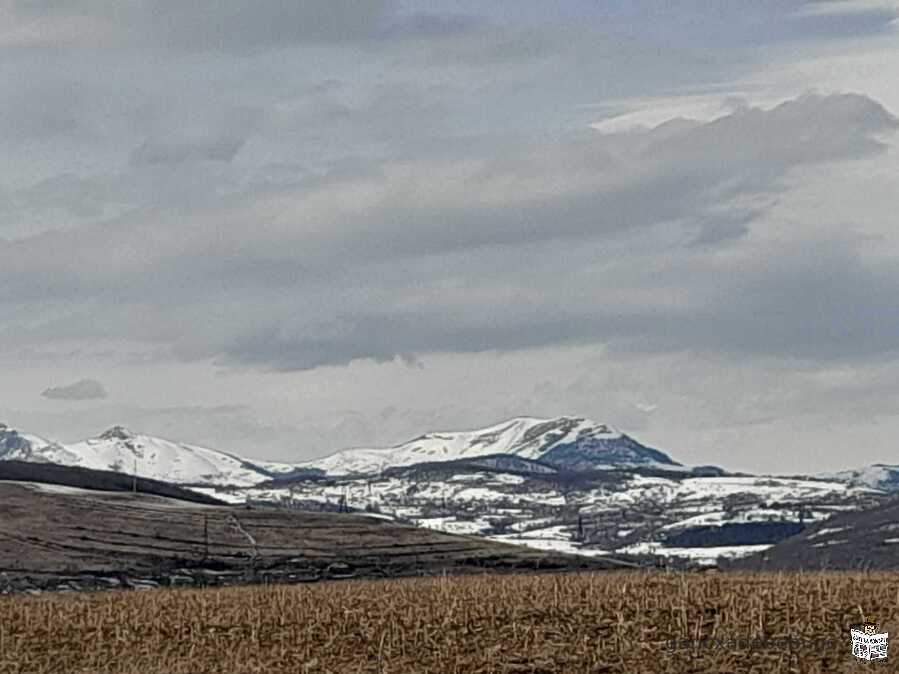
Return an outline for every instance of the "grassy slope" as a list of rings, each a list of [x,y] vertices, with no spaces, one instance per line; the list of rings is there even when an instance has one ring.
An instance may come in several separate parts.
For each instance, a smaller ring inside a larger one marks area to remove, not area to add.
[[[195,504],[142,494],[89,492],[53,493],[11,482],[0,482],[0,573],[0,592],[11,579],[38,578],[36,587],[53,587],[59,576],[131,576],[166,583],[174,576],[203,583],[306,580],[341,575],[380,577],[483,569],[598,569],[612,567],[612,561],[554,554],[462,536],[455,536],[355,514],[318,513]]]

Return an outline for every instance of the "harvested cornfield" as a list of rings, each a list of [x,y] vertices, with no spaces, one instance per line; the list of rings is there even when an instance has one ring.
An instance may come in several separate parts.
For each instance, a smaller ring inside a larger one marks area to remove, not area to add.
[[[829,672],[891,670],[888,662],[862,663],[851,656],[849,627],[865,618],[875,619],[884,632],[899,626],[899,576],[882,574],[789,574],[768,575],[607,573],[444,577],[381,581],[351,581],[292,586],[265,586],[201,590],[167,590],[4,598],[0,602],[0,672],[169,674],[246,673],[411,673],[764,672]]]

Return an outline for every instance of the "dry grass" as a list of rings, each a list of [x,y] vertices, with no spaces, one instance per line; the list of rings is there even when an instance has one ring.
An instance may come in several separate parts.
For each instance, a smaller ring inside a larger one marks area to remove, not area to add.
[[[604,574],[600,575],[532,575],[458,577],[199,590],[177,590],[0,599],[0,672],[173,674],[242,673],[437,673],[724,672],[823,672],[862,671],[897,671],[887,663],[861,663],[851,658],[848,627],[868,615],[886,629],[899,624],[899,576],[886,574],[734,575],[722,574]],[[834,647],[797,650],[735,648],[668,652],[669,639],[763,636],[832,637]]]

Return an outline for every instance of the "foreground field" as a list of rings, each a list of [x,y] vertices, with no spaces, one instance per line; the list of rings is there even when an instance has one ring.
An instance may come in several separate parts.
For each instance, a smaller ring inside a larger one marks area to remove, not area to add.
[[[0,672],[164,674],[251,673],[452,673],[723,672],[811,672],[894,671],[889,662],[861,663],[850,655],[849,627],[867,617],[875,619],[884,632],[899,624],[899,576],[882,574],[704,575],[614,573],[451,577],[198,590],[166,590],[0,599]],[[716,647],[688,648],[681,640],[719,638]],[[763,637],[794,637],[793,643],[757,640]]]

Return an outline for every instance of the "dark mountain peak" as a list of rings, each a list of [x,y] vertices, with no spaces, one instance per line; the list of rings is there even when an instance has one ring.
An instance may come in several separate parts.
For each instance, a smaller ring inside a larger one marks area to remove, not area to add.
[[[9,452],[20,450],[31,450],[31,444],[15,430],[10,428],[4,424],[0,424],[0,454],[5,454]]]
[[[103,432],[99,437],[100,439],[111,440],[128,440],[134,438],[134,433],[126,427],[120,425],[116,425]]]

